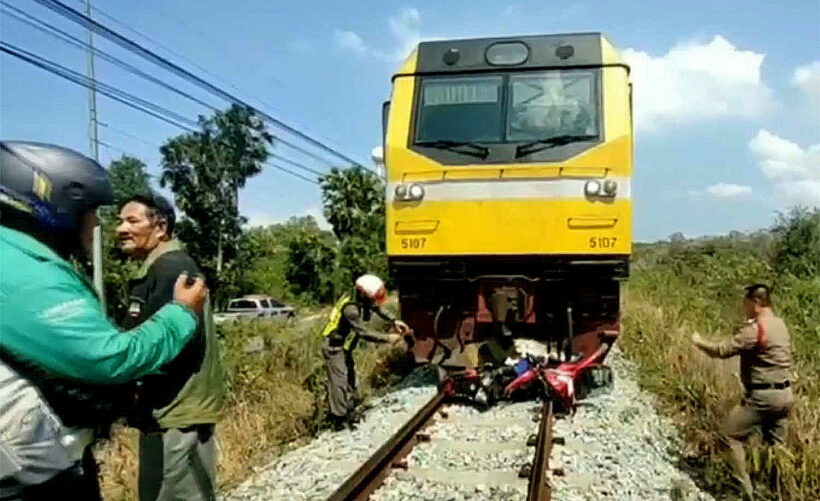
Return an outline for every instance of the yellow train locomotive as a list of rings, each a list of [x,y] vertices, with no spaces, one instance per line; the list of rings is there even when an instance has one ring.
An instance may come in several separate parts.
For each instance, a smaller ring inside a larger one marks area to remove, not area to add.
[[[515,337],[541,340],[563,357],[594,352],[604,336],[616,337],[620,331],[620,283],[628,276],[632,239],[632,125],[630,71],[606,37],[597,33],[570,34],[421,42],[393,77],[392,95],[383,108],[387,247],[390,270],[398,288],[402,317],[416,329],[415,353],[418,361],[431,360],[453,368],[474,366],[503,355]]]

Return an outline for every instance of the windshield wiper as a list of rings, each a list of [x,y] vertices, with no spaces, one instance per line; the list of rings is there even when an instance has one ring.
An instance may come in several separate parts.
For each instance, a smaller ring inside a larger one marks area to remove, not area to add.
[[[519,145],[516,149],[515,158],[519,158],[542,150],[564,145],[575,142],[598,139],[599,135],[559,135]]]
[[[440,140],[436,140],[434,141],[427,141],[417,142],[416,145],[447,150],[483,159],[486,159],[489,155],[490,149],[477,143],[466,141]],[[456,148],[466,147],[471,148],[466,150]]]

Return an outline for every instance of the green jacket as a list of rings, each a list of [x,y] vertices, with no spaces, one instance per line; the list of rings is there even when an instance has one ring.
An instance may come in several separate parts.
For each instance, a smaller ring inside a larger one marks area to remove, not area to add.
[[[123,332],[108,320],[93,289],[86,278],[48,247],[25,234],[0,225],[0,346],[5,351],[54,375],[92,383],[115,384],[134,380],[156,370],[176,357],[194,333],[197,324],[196,317],[190,310],[179,304],[166,304],[146,322],[130,332]]]
[[[142,380],[138,395],[138,404],[141,416],[135,416],[133,425],[144,430],[182,428],[198,424],[214,423],[218,421],[224,406],[226,383],[209,298],[205,302],[197,331],[176,359],[162,368],[161,373],[149,375]],[[146,321],[172,298],[174,284],[179,274],[186,271],[190,277],[200,271],[176,239],[162,243],[149,254],[129,283],[129,312],[121,324],[127,328],[132,328]]]

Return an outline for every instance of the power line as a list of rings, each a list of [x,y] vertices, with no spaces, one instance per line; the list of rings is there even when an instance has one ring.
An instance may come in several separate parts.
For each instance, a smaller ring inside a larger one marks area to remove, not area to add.
[[[262,165],[274,168],[311,183],[317,185],[321,184],[317,180],[309,178],[303,175],[281,166],[268,162],[262,164]],[[139,155],[120,147],[111,145],[101,140],[96,140],[97,144],[105,148],[119,152],[123,154],[139,158]],[[132,135],[119,131],[118,132],[131,138],[148,144],[152,144],[142,140]],[[110,129],[110,127],[101,123],[100,125]],[[158,177],[152,174],[147,174],[151,177]]]
[[[147,74],[115,57],[100,50],[65,32],[18,9],[4,1],[0,0],[0,4],[18,14],[4,10],[0,10],[13,18],[76,47],[90,50],[104,59],[125,69],[130,72],[150,81],[206,107],[214,111],[218,111],[215,107],[171,86],[152,76]],[[325,175],[300,163],[282,156],[270,153],[270,155],[283,161],[319,176]],[[116,128],[108,126],[109,128],[138,141],[144,141]],[[315,156],[311,153],[297,146],[288,144],[293,148],[309,156]],[[158,148],[160,145],[152,144]],[[34,56],[31,52],[28,56]]]
[[[244,91],[229,81],[215,74],[195,61],[159,42],[159,41],[132,27],[108,13],[95,6],[91,6],[92,10],[117,25],[184,61],[209,76],[225,85],[235,91],[241,94],[243,93],[252,99],[274,111],[280,111],[277,107],[257,96],[250,95],[248,92]],[[322,139],[336,147],[339,148],[339,144],[326,136],[313,133],[304,125],[294,121],[294,123],[302,129]],[[184,29],[186,28],[185,23],[176,16],[161,8],[161,6],[155,7],[162,12],[167,18],[174,18],[176,24]],[[270,79],[280,87],[284,89],[285,87],[281,80],[274,78]],[[84,0],[76,0],[83,5]],[[315,118],[314,114],[306,112]],[[198,33],[204,36],[202,32]]]
[[[310,172],[315,174],[318,176],[324,176],[325,173],[314,170],[302,164],[277,154],[273,153],[269,153],[269,156],[273,158],[287,163],[294,166]]]
[[[177,115],[170,111],[136,97],[96,80],[92,82],[86,77],[65,67],[41,57],[24,49],[17,47],[4,41],[0,41],[0,51],[77,84],[87,88],[94,86],[98,92],[120,103],[190,132],[195,133],[195,129],[174,121],[175,120],[162,115],[166,112]],[[265,164],[313,183],[318,185],[316,181],[283,167],[272,164]],[[153,111],[135,103],[134,100],[149,105],[158,111]],[[97,141],[105,147],[114,148],[110,145]]]
[[[0,4],[16,13],[1,10],[5,14],[40,31],[71,45],[83,50],[89,50],[95,55],[138,76],[205,107],[213,111],[217,111],[217,108],[185,92],[180,90],[149,74],[144,72],[120,59],[105,52],[72,35],[13,6],[4,1],[0,0]]]
[[[110,150],[118,152],[124,155],[130,156],[135,158],[139,158],[139,155],[118,146],[114,146],[104,141],[97,139],[96,144]],[[145,172],[150,177],[157,177],[155,175]]]
[[[246,107],[250,109],[278,127],[296,136],[322,150],[353,165],[367,168],[351,158],[287,124],[256,108],[228,92],[201,78],[124,36],[97,22],[57,0],[33,0],[44,6],[77,23],[133,53],[160,66],[182,78],[232,103]]]
[[[151,142],[136,136],[103,122],[97,122],[102,127],[129,138],[136,141],[140,142],[148,146],[154,147],[158,149],[161,147],[159,144]]]
[[[120,93],[129,96],[131,95],[123,92],[111,92],[107,85],[104,89],[99,81],[92,82],[85,76],[58,64],[47,60],[25,50],[3,41],[0,41],[0,51],[8,54],[70,81],[87,88],[96,87],[97,91],[118,102],[134,109],[141,111],[167,123],[190,132],[196,132],[193,128],[175,121],[167,116],[143,107],[131,101],[126,97],[119,95]]]
[[[186,98],[214,112],[219,111],[217,108],[151,75],[146,73],[114,56],[102,51],[46,22],[38,19],[18,9],[4,1],[0,0],[0,4],[18,13],[19,15],[2,9],[3,13],[42,32],[83,50],[90,50],[96,55],[109,62],[178,95]],[[278,136],[274,136],[278,142],[302,154],[332,166],[333,164],[326,159]]]
[[[188,124],[181,127],[192,132],[194,130],[187,126],[198,126],[196,122],[165,108],[97,80],[88,77],[59,64],[41,57],[31,52],[4,41],[0,41],[3,47],[16,52],[17,56],[22,55],[29,61],[44,69],[48,69],[57,74],[76,83],[80,83],[88,88],[95,88],[109,97],[133,104],[144,110],[153,111],[158,118],[164,119],[175,125]]]
[[[311,179],[284,167],[274,164],[268,162],[263,165],[269,166],[290,174],[308,182],[318,185],[321,184],[317,180]]]
[[[124,136],[140,142],[149,146],[160,148],[160,145],[143,139],[104,123],[100,122],[99,125],[102,127],[120,134]],[[295,166],[301,169],[315,174],[323,177],[324,173],[317,171],[285,157],[273,153],[269,153],[270,157],[280,160]],[[279,169],[301,178],[315,184],[319,184],[313,179],[308,178],[300,174],[275,164],[266,161],[263,165]]]

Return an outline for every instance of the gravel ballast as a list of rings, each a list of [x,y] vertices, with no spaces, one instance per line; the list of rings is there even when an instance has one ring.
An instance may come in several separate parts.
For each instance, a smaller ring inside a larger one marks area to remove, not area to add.
[[[615,348],[607,360],[615,374],[615,386],[610,390],[583,401],[574,416],[557,419],[553,434],[564,439],[564,443],[555,445],[550,462],[561,474],[551,474],[554,500],[713,500],[710,495],[700,490],[686,474],[676,467],[674,453],[680,445],[674,427],[654,410],[650,397],[639,389],[634,379],[632,364]],[[528,482],[516,475],[523,464],[531,462],[534,448],[526,445],[528,437],[537,432],[537,410],[541,405],[534,401],[499,405],[485,412],[461,405],[449,405],[446,418],[439,417],[426,431],[431,440],[418,445],[407,457],[407,470],[396,470],[372,497],[374,501],[403,500],[448,501],[469,500],[524,500]],[[304,500],[324,500],[337,488],[393,433],[436,393],[435,386],[430,384],[429,371],[419,371],[394,391],[374,401],[358,428],[352,431],[324,432],[309,444],[284,454],[231,492],[219,497],[223,501]]]

